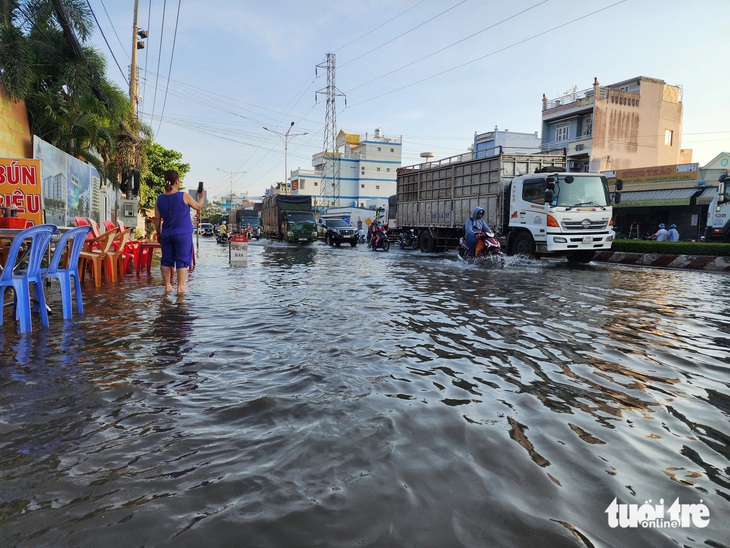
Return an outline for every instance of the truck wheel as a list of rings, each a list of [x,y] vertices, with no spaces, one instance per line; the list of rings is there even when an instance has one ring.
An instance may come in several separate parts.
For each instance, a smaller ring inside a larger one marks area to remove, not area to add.
[[[582,251],[577,251],[571,255],[567,256],[567,260],[572,263],[580,263],[584,264],[588,263],[593,259],[595,255],[595,251],[591,250],[584,250]]]
[[[419,241],[419,249],[424,253],[430,253],[434,251],[435,247],[435,243],[434,239],[432,235],[429,230],[425,230],[420,234]]]
[[[356,247],[356,246],[358,242],[357,241],[353,241],[351,242],[350,243],[351,247]]]
[[[531,258],[535,258],[535,244],[531,234],[525,231],[520,231],[514,236],[511,247],[511,251],[513,255],[524,256]]]

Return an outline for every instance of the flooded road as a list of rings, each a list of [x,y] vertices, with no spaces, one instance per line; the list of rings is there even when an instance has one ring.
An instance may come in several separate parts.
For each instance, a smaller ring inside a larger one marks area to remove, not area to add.
[[[85,284],[85,317],[66,324],[57,313],[48,329],[20,336],[8,310],[0,334],[0,546],[531,546],[632,546],[721,545],[730,543],[730,316],[730,276],[706,272],[645,269],[597,263],[578,267],[558,261],[509,261],[504,271],[482,271],[443,257],[396,249],[374,253],[361,246],[294,248],[271,242],[251,243],[246,267],[229,267],[227,249],[203,238],[185,297],[163,295],[159,270],[98,289]],[[679,517],[681,521],[636,527],[639,513],[642,521]]]

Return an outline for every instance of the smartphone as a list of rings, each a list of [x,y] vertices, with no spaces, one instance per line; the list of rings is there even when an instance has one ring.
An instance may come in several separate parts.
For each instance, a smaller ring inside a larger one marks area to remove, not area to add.
[[[198,186],[197,193],[199,194],[203,193],[203,189],[204,183],[201,181],[200,181]]]

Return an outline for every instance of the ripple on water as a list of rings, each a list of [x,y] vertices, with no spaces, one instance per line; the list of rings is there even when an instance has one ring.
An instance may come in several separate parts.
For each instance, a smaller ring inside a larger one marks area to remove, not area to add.
[[[449,258],[393,249],[389,253],[316,245],[299,249],[263,241],[250,244],[247,267],[229,267],[226,249],[202,238],[186,296],[163,295],[158,271],[103,288],[84,287],[86,316],[68,323],[52,318],[51,328],[20,337],[7,313],[0,334],[0,420],[3,490],[0,494],[0,539],[11,545],[114,543],[119,544],[234,545],[242,538],[256,546],[320,545],[661,545],[728,541],[727,467],[728,361],[727,277],[716,275],[593,265],[571,269],[561,262],[510,259],[503,271],[482,271]],[[604,512],[613,499],[632,504],[679,497],[681,502],[708,504],[712,518],[708,528],[635,530],[610,529]]]

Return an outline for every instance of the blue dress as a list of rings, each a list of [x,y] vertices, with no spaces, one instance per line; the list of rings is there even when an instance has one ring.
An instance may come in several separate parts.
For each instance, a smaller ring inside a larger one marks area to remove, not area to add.
[[[192,261],[193,247],[193,240],[192,235],[193,227],[190,215],[190,208],[184,201],[184,192],[179,192],[172,194],[160,194],[157,199],[157,206],[162,222],[159,238],[162,254],[161,264],[166,267],[185,268],[189,267]]]

